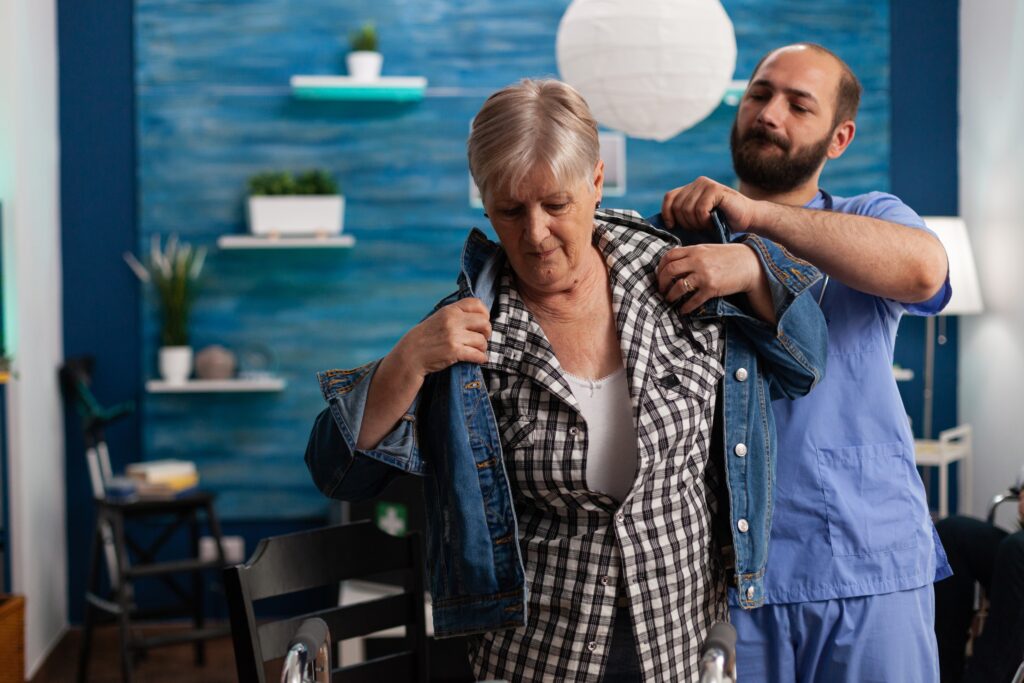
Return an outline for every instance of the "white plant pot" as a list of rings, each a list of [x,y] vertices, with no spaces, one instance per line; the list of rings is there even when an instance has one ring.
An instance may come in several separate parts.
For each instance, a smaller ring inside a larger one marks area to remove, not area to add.
[[[379,79],[381,73],[383,57],[381,53],[373,51],[351,51],[346,56],[346,64],[349,76],[354,80],[365,81],[370,81]]]
[[[248,200],[249,226],[252,235],[337,235],[343,230],[344,204],[344,197],[339,195],[285,195],[283,196],[251,196]]]
[[[158,363],[161,377],[167,382],[173,384],[185,384],[192,373],[193,363],[193,349],[189,346],[165,346],[159,348]]]

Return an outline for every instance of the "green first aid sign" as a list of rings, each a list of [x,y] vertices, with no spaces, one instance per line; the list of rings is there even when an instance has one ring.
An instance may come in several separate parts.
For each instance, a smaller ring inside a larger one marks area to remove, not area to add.
[[[375,522],[379,529],[393,536],[404,536],[407,532],[408,515],[406,506],[400,503],[382,502],[376,503]]]

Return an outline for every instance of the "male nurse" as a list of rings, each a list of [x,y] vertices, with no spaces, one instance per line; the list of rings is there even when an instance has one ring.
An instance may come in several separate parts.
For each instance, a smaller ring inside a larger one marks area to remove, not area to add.
[[[744,682],[930,682],[938,680],[932,583],[951,573],[929,515],[923,486],[915,468],[913,438],[891,369],[897,324],[903,314],[935,315],[950,297],[945,250],[916,213],[893,195],[877,192],[842,198],[819,186],[819,177],[827,161],[841,156],[853,140],[861,86],[849,67],[831,51],[815,44],[796,44],[773,50],[758,64],[740,103],[731,134],[731,150],[739,191],[704,177],[665,194],[661,217],[669,227],[708,228],[711,209],[719,208],[734,229],[764,236],[817,266],[827,276],[813,290],[828,323],[830,349],[825,378],[808,397],[773,402],[778,430],[777,476],[762,608],[742,609],[733,591],[731,616],[738,632],[737,670]],[[692,290],[702,284],[682,271],[674,274]],[[669,252],[662,267],[687,263]],[[745,457],[727,448],[729,459]]]

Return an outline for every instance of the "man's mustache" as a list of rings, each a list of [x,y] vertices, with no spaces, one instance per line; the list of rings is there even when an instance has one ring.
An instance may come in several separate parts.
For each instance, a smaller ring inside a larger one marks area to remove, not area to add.
[[[753,141],[760,142],[767,142],[776,145],[785,152],[788,152],[791,146],[789,141],[773,133],[766,129],[760,128],[751,128],[743,138],[743,142],[749,142]]]

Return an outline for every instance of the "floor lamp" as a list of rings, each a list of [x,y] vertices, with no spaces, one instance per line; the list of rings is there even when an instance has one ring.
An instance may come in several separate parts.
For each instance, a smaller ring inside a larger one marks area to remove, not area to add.
[[[975,314],[982,312],[983,305],[977,273],[966,225],[960,217],[923,217],[927,227],[933,231],[944,245],[948,257],[950,282],[952,289],[952,297],[940,316]],[[933,400],[934,396],[934,366],[936,341],[940,344],[945,344],[945,320],[939,321],[941,326],[936,340],[936,317],[927,317],[926,323],[924,382],[924,401],[922,439],[932,439]]]

